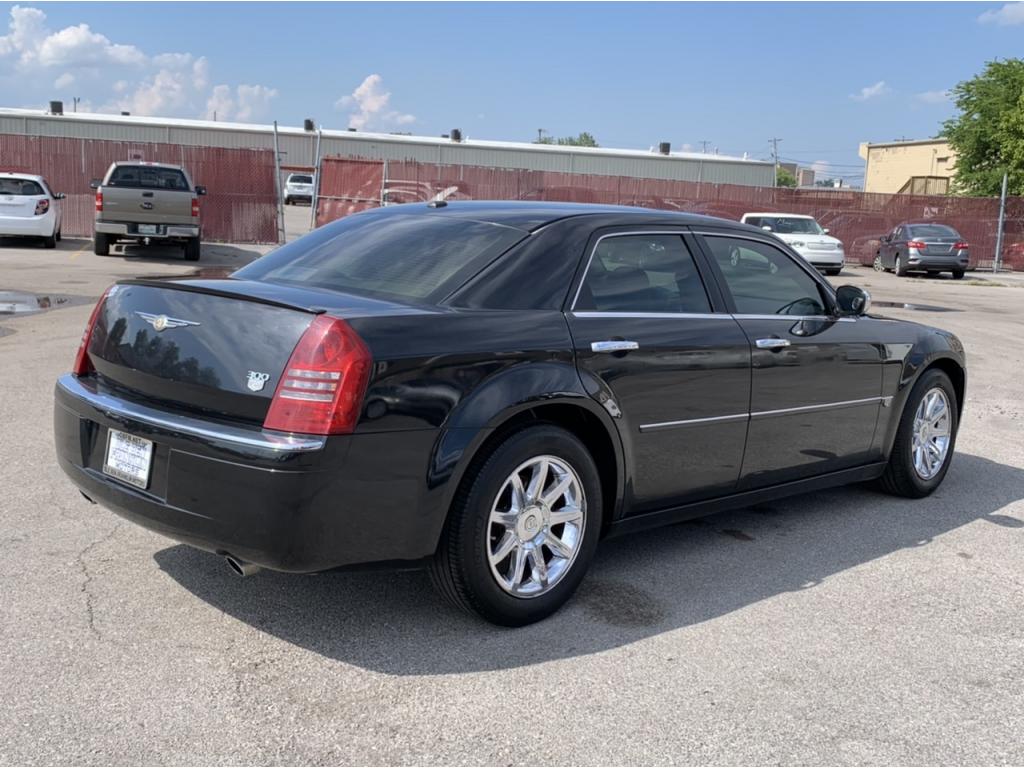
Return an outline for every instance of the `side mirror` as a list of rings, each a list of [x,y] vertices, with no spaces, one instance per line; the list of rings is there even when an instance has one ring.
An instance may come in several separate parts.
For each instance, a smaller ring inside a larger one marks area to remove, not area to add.
[[[767,225],[764,225],[760,228],[765,231],[771,232],[773,231],[771,226]]]
[[[203,196],[207,194],[207,189],[205,186],[197,185],[195,188],[195,193],[199,196]]]
[[[870,308],[871,300],[870,294],[865,290],[857,286],[851,285],[843,285],[836,290],[836,299],[840,314],[847,315],[860,316],[866,314]]]
[[[90,188],[95,190],[100,188],[101,184],[101,179],[92,179],[89,184]]]
[[[823,233],[827,235],[828,234],[830,233],[830,229],[828,228],[824,228],[823,231]]]
[[[54,193],[53,198],[56,200],[62,200],[66,198],[66,197],[65,193]]]

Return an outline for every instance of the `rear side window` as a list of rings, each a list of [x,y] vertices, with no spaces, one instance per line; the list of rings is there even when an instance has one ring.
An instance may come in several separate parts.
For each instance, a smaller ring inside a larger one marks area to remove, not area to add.
[[[122,165],[115,168],[107,184],[111,186],[182,191],[189,191],[189,186],[187,180],[183,172],[177,169],[148,166],[126,166]]]
[[[40,184],[32,180],[12,178],[2,178],[0,181],[0,194],[4,195],[23,196],[38,196],[46,194]]]
[[[751,240],[706,235],[706,242],[721,271],[739,314],[820,316],[826,314],[823,298],[816,281],[795,263],[787,254],[769,244]]]
[[[443,298],[527,234],[522,230],[495,224],[438,216],[377,215],[372,213],[349,216],[282,247],[235,273],[234,277],[327,289],[394,300],[433,301]]]
[[[668,234],[606,236],[596,246],[574,309],[616,312],[659,313],[709,313],[712,308],[693,259],[681,236]]]

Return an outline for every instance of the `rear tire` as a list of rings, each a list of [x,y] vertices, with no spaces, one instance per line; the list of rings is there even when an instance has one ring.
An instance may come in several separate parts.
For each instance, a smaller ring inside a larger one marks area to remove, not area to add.
[[[42,244],[44,248],[48,249],[52,249],[56,247],[56,233],[49,235],[42,238]]]
[[[895,256],[894,269],[895,276],[902,277],[906,275],[906,271],[902,265],[902,261],[899,255]]]
[[[292,200],[290,197],[286,196],[284,200],[284,205],[288,206],[292,204]]]
[[[191,238],[186,241],[184,248],[184,258],[188,261],[198,261],[201,253],[200,238]]]
[[[545,619],[568,601],[582,580],[596,550],[601,525],[602,497],[597,467],[586,448],[574,434],[553,425],[539,424],[511,434],[491,451],[473,461],[457,491],[441,541],[428,570],[435,587],[451,604],[497,625],[519,627]],[[531,495],[530,478],[547,477],[539,492]],[[567,488],[559,496],[554,489],[564,484]],[[510,519],[511,523],[497,522],[496,516]]]
[[[962,270],[954,270],[952,273],[952,278],[955,280],[960,280],[964,278],[965,272]]]
[[[952,461],[958,427],[958,405],[955,391],[948,376],[939,369],[930,369],[923,373],[913,388],[906,402],[886,469],[879,481],[880,487],[889,494],[911,498],[921,498],[930,494],[942,483]],[[923,400],[936,390],[940,390],[945,397],[947,411],[948,443],[942,456],[942,464],[934,473],[926,477],[921,474],[915,466],[915,423]]]
[[[96,255],[105,256],[109,255],[110,247],[110,239],[108,235],[103,233],[94,233],[94,252]]]
[[[55,238],[58,243],[62,240],[62,233],[59,227],[55,234]]]

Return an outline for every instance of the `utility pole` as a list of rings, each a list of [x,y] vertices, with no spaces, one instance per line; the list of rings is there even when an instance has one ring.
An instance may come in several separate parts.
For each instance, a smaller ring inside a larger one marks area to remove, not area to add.
[[[706,154],[708,145],[711,143],[709,140],[702,140],[700,143],[702,148],[701,150],[702,154]]]
[[[779,171],[778,149],[777,145],[782,139],[774,137],[768,140],[772,147],[772,153],[774,173],[773,178],[773,187],[777,187],[778,183],[778,169]]]
[[[75,96],[74,98],[73,96],[73,112],[77,114],[77,106],[80,101],[80,97]]]
[[[541,128],[538,128],[537,131],[538,136],[537,141],[538,144],[543,143],[545,129]]]
[[[1005,215],[1005,207],[1007,194],[1008,172],[1004,171],[1002,182],[996,244],[993,265],[993,272],[997,273],[999,269],[1001,260],[1004,233]]]

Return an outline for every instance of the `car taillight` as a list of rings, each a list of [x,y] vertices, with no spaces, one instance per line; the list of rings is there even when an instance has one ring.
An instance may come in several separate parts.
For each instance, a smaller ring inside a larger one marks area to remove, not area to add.
[[[48,199],[42,199],[37,202],[35,208],[35,215],[43,215],[49,210],[50,204]]]
[[[274,394],[264,425],[268,429],[317,435],[346,434],[354,430],[368,383],[372,361],[370,352],[355,331],[343,320],[321,314],[310,324],[293,351]]]
[[[969,250],[969,243],[962,241],[955,243],[954,249],[959,250]]]
[[[191,213],[192,217],[199,217],[199,202],[198,197],[193,197],[191,203]]]
[[[97,190],[95,197],[95,212],[103,212],[103,194],[101,190]]]
[[[910,241],[906,244],[908,248],[913,249],[923,250],[927,247],[925,243],[918,241]]]
[[[95,325],[111,289],[109,287],[100,298],[93,310],[83,332],[72,371],[75,376],[84,376],[95,370],[88,354],[88,348]]]

